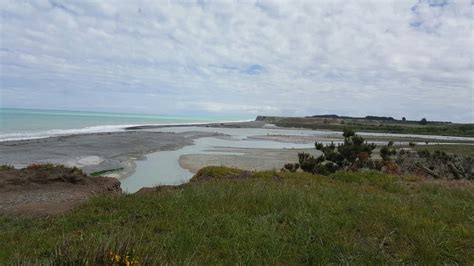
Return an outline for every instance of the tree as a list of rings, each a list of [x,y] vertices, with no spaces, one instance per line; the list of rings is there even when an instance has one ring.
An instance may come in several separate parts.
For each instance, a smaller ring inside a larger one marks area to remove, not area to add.
[[[406,118],[404,116],[402,119],[403,122],[406,122]]]
[[[422,118],[420,122],[421,125],[426,125],[427,123],[427,119],[426,118]]]

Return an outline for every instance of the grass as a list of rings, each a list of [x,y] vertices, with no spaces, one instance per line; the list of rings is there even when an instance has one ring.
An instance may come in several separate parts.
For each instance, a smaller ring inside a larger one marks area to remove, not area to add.
[[[99,176],[104,175],[104,174],[113,172],[120,171],[124,169],[125,168],[121,167],[119,168],[110,169],[99,171],[97,171],[90,174],[90,176],[94,176],[92,177]]]
[[[0,171],[3,170],[12,170],[16,168],[12,165],[0,165]]]
[[[129,255],[146,264],[192,263],[201,264],[309,264],[343,263],[366,264],[395,263],[432,264],[473,264],[474,256],[474,188],[471,183],[432,183],[409,177],[404,178],[373,172],[340,172],[328,177],[299,173],[256,172],[250,178],[239,170],[220,167],[208,167],[201,170],[196,179],[215,178],[205,181],[195,181],[181,188],[158,193],[106,196],[95,197],[81,207],[65,214],[42,219],[5,217],[0,218],[0,264],[25,262],[66,264],[83,263],[100,264],[111,259],[110,254]]]
[[[418,145],[413,148],[418,151],[423,150],[429,150],[430,152],[439,151],[443,151],[449,154],[454,154],[466,156],[470,156],[470,157],[474,158],[474,145],[458,145],[440,144],[437,144],[433,145]]]
[[[372,124],[352,122],[346,122],[345,124],[335,123],[324,124],[310,119],[294,118],[288,118],[276,122],[276,126],[287,127],[334,130],[340,131],[345,127],[349,127],[356,131],[374,132],[389,133],[410,134],[435,135],[474,137],[474,124],[432,124],[424,125],[409,123],[390,123]]]

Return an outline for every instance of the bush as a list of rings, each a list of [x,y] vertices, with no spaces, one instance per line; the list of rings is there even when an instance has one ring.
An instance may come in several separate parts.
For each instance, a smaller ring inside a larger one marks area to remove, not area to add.
[[[299,169],[300,165],[298,163],[292,164],[294,163],[288,163],[284,165],[284,168],[289,171],[291,172],[295,172]]]
[[[12,165],[0,165],[0,170],[12,170],[16,168]]]
[[[424,158],[430,158],[431,155],[429,150],[425,149],[418,151],[417,153],[419,157]]]
[[[385,146],[380,149],[380,154],[383,160],[386,161],[390,160],[389,154],[390,152],[388,147],[386,146]]]
[[[344,128],[343,131],[343,137],[345,138],[349,138],[353,136],[355,136],[355,132],[352,129],[348,128]]]
[[[323,155],[316,158],[306,153],[298,153],[299,161],[301,169],[306,172],[315,173],[325,175],[333,173],[342,168],[358,168],[367,166],[372,151],[377,146],[374,144],[367,144],[364,138],[358,135],[352,130],[348,128],[344,128],[343,134],[344,138],[344,143],[336,146],[332,141],[330,145],[325,145],[322,143],[315,142],[315,148],[323,153]]]

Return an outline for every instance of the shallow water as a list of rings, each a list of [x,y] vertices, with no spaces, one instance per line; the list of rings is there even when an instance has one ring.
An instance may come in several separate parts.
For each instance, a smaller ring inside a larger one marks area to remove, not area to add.
[[[230,139],[209,137],[205,138],[201,138],[194,141],[194,145],[186,146],[178,150],[172,151],[161,151],[153,153],[147,155],[145,160],[136,161],[136,171],[129,177],[121,181],[122,190],[130,193],[134,193],[143,187],[151,187],[159,185],[178,185],[189,181],[193,174],[179,165],[179,160],[180,156],[190,154],[222,154],[239,155],[239,153],[229,152],[222,151],[222,148],[254,148],[277,149],[289,149],[312,148],[314,144],[296,144],[262,140],[240,139],[241,136],[234,136]]]

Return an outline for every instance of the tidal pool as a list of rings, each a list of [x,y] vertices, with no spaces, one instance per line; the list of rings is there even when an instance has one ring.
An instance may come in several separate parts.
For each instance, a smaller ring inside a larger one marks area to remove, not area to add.
[[[301,149],[312,148],[313,144],[300,144],[284,143],[272,141],[268,141],[233,138],[223,138],[207,137],[194,140],[194,145],[186,146],[180,149],[172,151],[160,151],[146,155],[145,160],[136,161],[136,169],[134,173],[121,181],[122,190],[129,193],[133,193],[144,187],[151,187],[161,185],[176,185],[188,182],[193,175],[190,171],[181,167],[179,163],[179,156],[193,154],[210,154],[233,155],[239,155],[239,153],[223,151],[223,148],[241,148],[264,149]]]

